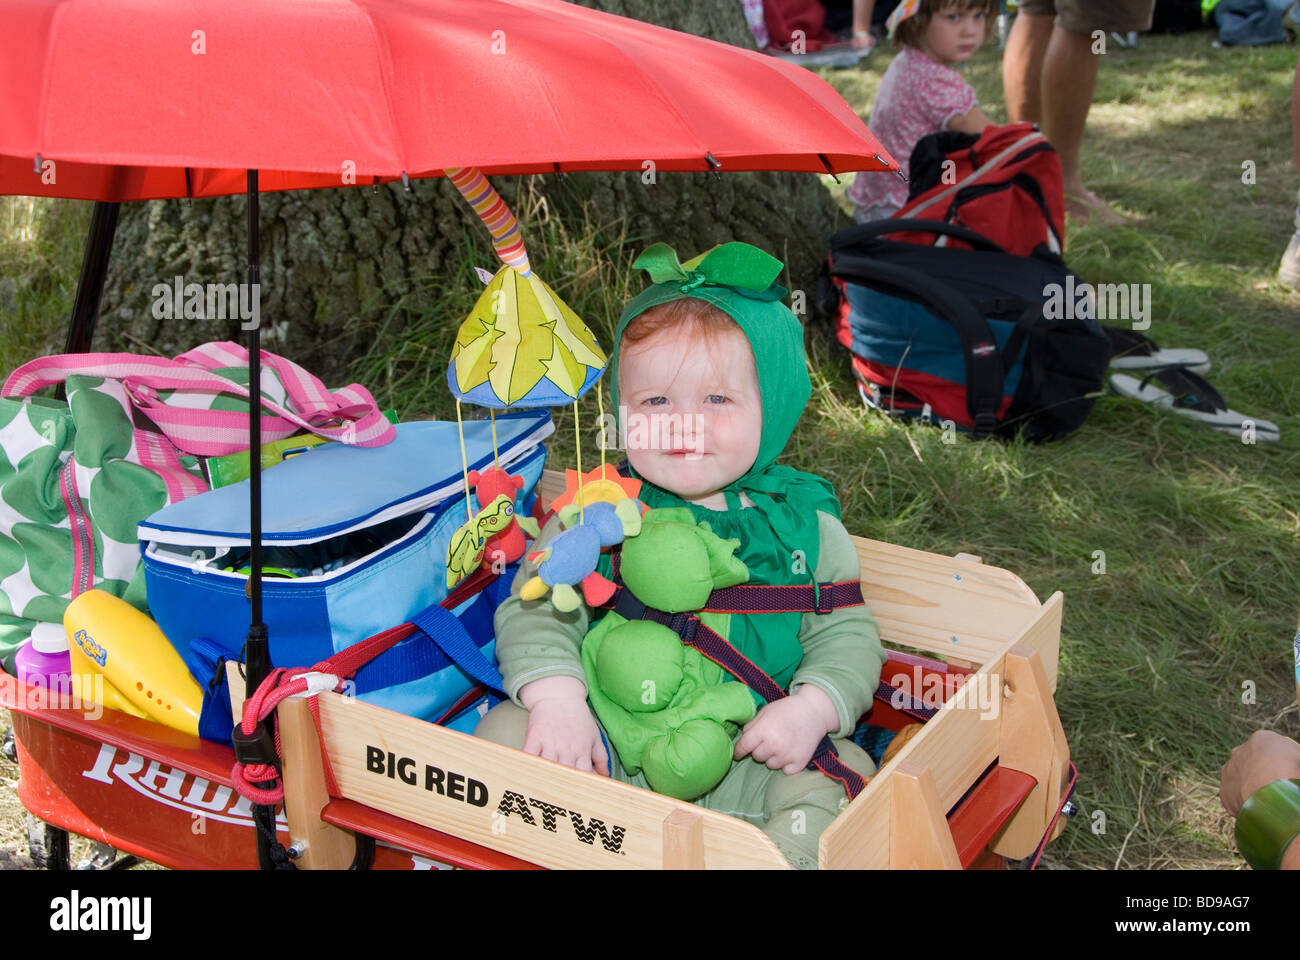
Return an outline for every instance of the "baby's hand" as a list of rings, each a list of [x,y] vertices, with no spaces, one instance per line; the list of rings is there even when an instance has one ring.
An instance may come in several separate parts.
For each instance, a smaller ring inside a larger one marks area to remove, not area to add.
[[[586,703],[586,690],[581,681],[571,677],[551,677],[528,684],[520,692],[520,698],[527,708],[529,716],[523,751],[581,770],[594,771],[609,776],[608,758],[598,727]]]
[[[838,716],[828,696],[817,687],[805,683],[795,694],[765,705],[747,725],[735,748],[734,758],[738,759],[752,753],[754,759],[773,769],[781,769],[787,776],[797,773],[807,766],[824,736],[838,727]]]

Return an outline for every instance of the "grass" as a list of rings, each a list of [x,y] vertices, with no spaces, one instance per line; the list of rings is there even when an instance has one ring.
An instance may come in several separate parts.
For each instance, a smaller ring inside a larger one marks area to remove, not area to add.
[[[1273,282],[1273,275],[1292,228],[1296,175],[1291,155],[1289,107],[1295,54],[1292,48],[1211,49],[1209,32],[1173,37],[1143,37],[1137,50],[1111,48],[1102,64],[1082,158],[1085,182],[1145,223],[1120,227],[1068,225],[1067,260],[1085,281],[1152,284],[1152,336],[1164,346],[1201,346],[1213,359],[1212,379],[1234,407],[1278,422],[1283,440],[1252,446],[1110,395],[1101,399],[1083,429],[1062,443],[1039,448],[971,443],[943,445],[937,433],[890,424],[857,411],[843,355],[824,332],[812,348],[817,378],[814,417],[804,420],[802,459],[837,481],[850,530],[941,553],[969,550],[1020,574],[1041,598],[1059,588],[1066,596],[1058,706],[1080,775],[1077,797],[1083,814],[1049,851],[1053,863],[1080,868],[1238,867],[1229,820],[1218,803],[1218,772],[1230,749],[1259,727],[1300,733],[1288,653],[1300,597],[1296,550],[1300,545],[1297,365],[1300,296]],[[823,74],[865,117],[891,53],[882,53],[864,70]],[[966,73],[990,117],[1004,121],[998,50],[985,48]],[[1242,183],[1247,160],[1253,165],[1254,183]]]
[[[835,481],[849,530],[936,553],[973,552],[1022,576],[1041,598],[1062,589],[1066,602],[1057,705],[1078,767],[1081,814],[1045,857],[1053,865],[1084,869],[1239,867],[1228,820],[1217,799],[1219,769],[1231,748],[1261,726],[1300,736],[1288,653],[1300,599],[1300,480],[1299,295],[1274,283],[1273,275],[1289,234],[1297,182],[1290,148],[1289,97],[1296,52],[1288,47],[1212,50],[1209,32],[1175,37],[1143,37],[1136,51],[1112,47],[1102,65],[1084,149],[1084,178],[1094,190],[1148,219],[1141,226],[1068,226],[1067,260],[1085,281],[1152,284],[1152,336],[1165,346],[1200,346],[1212,356],[1212,380],[1234,407],[1278,422],[1283,440],[1255,446],[1115,397],[1102,397],[1084,427],[1065,441],[1043,447],[962,440],[949,446],[937,430],[893,424],[861,408],[843,351],[826,328],[813,324],[808,342],[814,394],[785,460]],[[455,327],[481,288],[468,266],[459,275],[424,278],[424,294],[437,293],[438,311],[412,307],[417,298],[377,307],[382,328],[353,375],[407,417],[455,414],[442,377]],[[621,303],[642,283],[625,269],[635,251],[616,222],[565,227],[525,188],[518,203],[539,272],[608,344]],[[36,354],[31,337],[58,337],[66,320],[85,220],[55,229],[53,207],[34,206],[28,240],[16,240],[14,206],[30,202],[6,200],[0,210],[0,262],[27,320],[0,332],[0,367]],[[882,50],[864,69],[823,74],[865,116],[891,53]],[[1003,120],[997,48],[979,52],[967,72],[987,113]],[[572,415],[558,410],[553,464],[572,463],[575,449]],[[584,467],[596,459],[596,403],[581,404]],[[468,261],[491,262],[481,231],[467,224],[463,236]],[[1255,183],[1241,182],[1245,161],[1254,162]],[[841,201],[844,186],[825,179]]]
[[[6,373],[24,359],[61,350],[73,301],[83,245],[92,204],[84,201],[52,201],[23,197],[0,197],[0,319],[0,365]]]

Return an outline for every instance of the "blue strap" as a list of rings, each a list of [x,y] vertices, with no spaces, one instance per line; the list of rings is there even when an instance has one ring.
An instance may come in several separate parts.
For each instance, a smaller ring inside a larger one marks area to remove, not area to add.
[[[452,662],[442,650],[425,636],[417,633],[381,654],[357,670],[355,677],[356,693],[363,694],[404,683],[428,676],[450,666]]]
[[[495,666],[488,661],[458,618],[441,606],[434,605],[412,618],[411,622],[426,635],[441,652],[476,681],[493,690],[500,692],[504,685],[503,678]]]

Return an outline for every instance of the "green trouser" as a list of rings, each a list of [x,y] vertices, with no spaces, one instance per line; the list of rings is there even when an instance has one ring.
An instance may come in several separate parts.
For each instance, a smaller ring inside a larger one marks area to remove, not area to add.
[[[843,785],[815,770],[805,770],[790,776],[747,757],[733,763],[729,772],[716,787],[693,802],[703,807],[740,818],[759,827],[768,835],[791,864],[802,869],[815,869],[818,864],[818,840],[848,800]],[[525,740],[528,717],[527,711],[508,700],[493,707],[478,725],[474,735],[521,750]],[[835,745],[843,762],[866,778],[876,771],[870,757],[850,740],[836,740]],[[610,771],[613,779],[649,790],[644,774],[629,775],[620,762],[615,751],[611,750]]]

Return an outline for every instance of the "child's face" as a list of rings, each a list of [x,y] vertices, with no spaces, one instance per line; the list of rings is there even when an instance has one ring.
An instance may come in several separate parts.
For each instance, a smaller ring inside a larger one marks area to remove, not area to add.
[[[672,333],[663,333],[623,349],[619,362],[619,388],[628,461],[644,479],[689,501],[706,500],[752,468],[760,445],[762,425],[761,395],[753,353],[745,336],[738,330],[719,335],[715,340],[686,344]]]
[[[986,17],[983,9],[972,9],[962,10],[954,5],[932,14],[922,37],[922,46],[933,58],[946,64],[967,62],[982,43],[985,35]]]

